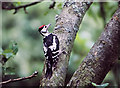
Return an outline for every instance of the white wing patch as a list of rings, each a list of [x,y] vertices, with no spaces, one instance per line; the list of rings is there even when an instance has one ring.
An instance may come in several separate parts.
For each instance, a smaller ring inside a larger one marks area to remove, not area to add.
[[[53,58],[57,58],[58,54],[54,56],[51,57]]]
[[[57,46],[55,40],[55,36],[53,36],[53,42],[51,46],[48,47],[53,51],[54,49],[55,51]]]

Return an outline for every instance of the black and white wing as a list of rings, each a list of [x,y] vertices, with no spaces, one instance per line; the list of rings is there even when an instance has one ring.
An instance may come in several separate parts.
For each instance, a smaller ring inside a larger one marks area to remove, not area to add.
[[[47,76],[51,77],[52,75],[52,67],[56,67],[55,66],[58,60],[59,52],[59,41],[56,35],[51,34],[47,36],[43,39],[44,46],[43,44],[43,48],[46,59],[46,66],[47,68],[46,73],[46,77],[49,77]]]

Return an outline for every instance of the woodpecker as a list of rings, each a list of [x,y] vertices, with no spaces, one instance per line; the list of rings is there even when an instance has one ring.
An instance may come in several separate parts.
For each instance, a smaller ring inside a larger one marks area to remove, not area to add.
[[[48,29],[51,24],[47,24],[49,25],[44,25],[40,26],[38,30],[43,37],[44,37],[43,40],[43,46],[44,54],[46,58],[46,70],[45,75],[46,79],[48,76],[50,78],[52,75],[53,70],[55,67],[58,61],[59,53],[60,55],[59,48],[59,40],[57,36],[55,34],[49,33]]]

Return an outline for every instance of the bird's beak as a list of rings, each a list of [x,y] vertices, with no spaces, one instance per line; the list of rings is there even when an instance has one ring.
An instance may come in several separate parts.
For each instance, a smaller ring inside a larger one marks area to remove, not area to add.
[[[48,29],[51,24],[48,24],[47,26],[47,30]]]

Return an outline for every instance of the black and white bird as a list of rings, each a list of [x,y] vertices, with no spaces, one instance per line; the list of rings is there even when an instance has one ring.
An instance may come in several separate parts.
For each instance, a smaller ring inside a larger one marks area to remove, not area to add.
[[[47,24],[49,25],[44,25],[40,26],[38,30],[43,37],[44,37],[43,40],[43,46],[44,54],[46,58],[46,70],[45,74],[46,78],[49,77],[49,79],[52,75],[53,69],[53,67],[54,69],[58,61],[58,57],[60,53],[59,50],[59,40],[55,34],[49,33],[48,29],[51,24]]]

